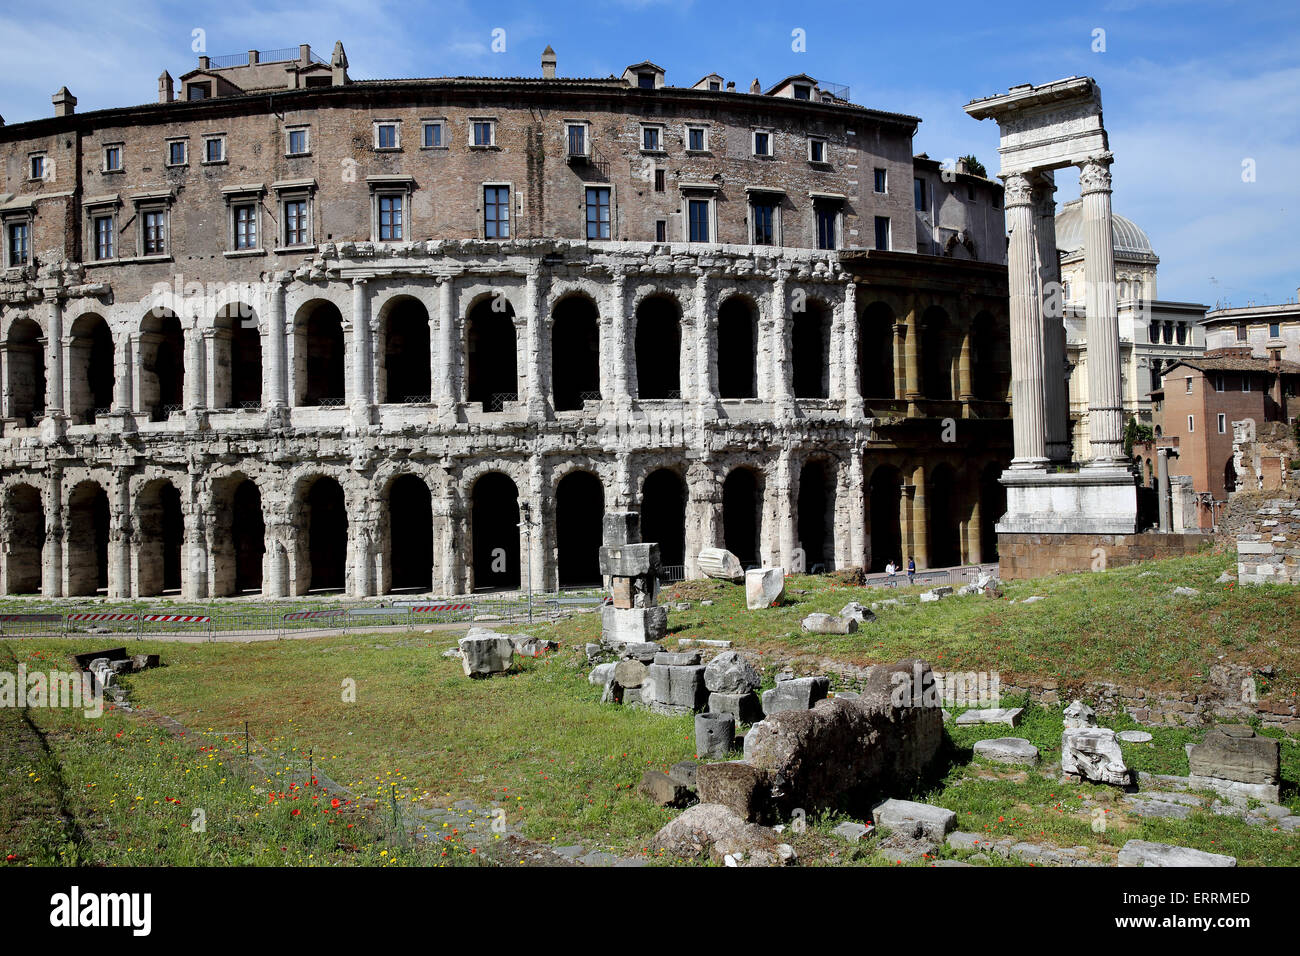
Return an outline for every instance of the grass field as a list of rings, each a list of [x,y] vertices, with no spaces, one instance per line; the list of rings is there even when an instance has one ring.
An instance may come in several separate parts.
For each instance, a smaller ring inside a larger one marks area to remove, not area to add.
[[[529,629],[567,645],[558,655],[523,662],[515,675],[471,682],[443,653],[456,635],[408,633],[239,644],[131,643],[131,649],[160,653],[166,666],[123,679],[135,704],[180,721],[190,732],[180,738],[148,715],[111,713],[96,721],[58,710],[0,708],[0,853],[12,863],[333,864],[475,862],[451,840],[432,847],[396,841],[386,813],[395,788],[402,805],[433,808],[464,799],[505,809],[508,821],[534,840],[639,855],[654,832],[676,812],[653,807],[635,791],[643,771],[693,757],[693,720],[603,705],[582,664],[581,643],[597,634],[597,615],[580,615],[568,622]],[[847,638],[802,635],[797,623],[806,613],[881,596],[811,578],[790,580],[792,607],[745,613],[737,588],[700,582],[669,589],[663,599],[710,597],[716,604],[671,614],[672,637],[726,638],[772,655],[811,655],[865,664],[921,655],[948,669],[1001,670],[1004,674],[1141,680],[1148,686],[1186,687],[1220,658],[1275,665],[1278,673],[1267,694],[1293,695],[1300,597],[1281,588],[1230,589],[1212,584],[1232,555],[1204,555],[1120,570],[1010,585],[1004,601],[970,598],[881,613],[880,621]],[[1181,821],[1131,817],[1108,787],[1069,788],[1049,776],[982,764],[966,750],[979,737],[1013,733],[1037,743],[1047,764],[1059,755],[1060,712],[1033,708],[1016,731],[951,727],[952,755],[946,774],[926,799],[958,812],[962,829],[1090,848],[1101,859],[1134,837],[1236,854],[1242,864],[1300,864],[1300,837],[1202,813]],[[103,645],[102,637],[0,642],[1,669],[65,666],[70,654]],[[875,852],[873,839],[851,849],[827,833],[836,820],[827,818],[792,839],[805,863],[893,863]],[[1126,745],[1126,755],[1138,769],[1186,774],[1184,748],[1199,732],[1154,728],[1151,745]],[[358,799],[332,807],[333,795],[289,786],[304,779],[308,753],[320,773],[350,788]],[[1300,753],[1284,743],[1284,802],[1299,811]],[[243,765],[242,732],[246,719],[264,762],[260,769]],[[1102,802],[1111,810],[1107,832],[1092,832],[1091,809]],[[1201,588],[1196,598],[1169,598],[1176,583]],[[1041,593],[1047,600],[1026,606],[1008,600]],[[193,830],[194,809],[203,809],[207,828]],[[1119,729],[1137,725],[1118,717],[1106,723]]]

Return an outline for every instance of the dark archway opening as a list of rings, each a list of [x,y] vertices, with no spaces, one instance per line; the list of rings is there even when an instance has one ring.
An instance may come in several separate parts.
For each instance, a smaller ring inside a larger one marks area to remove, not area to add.
[[[860,320],[858,342],[858,365],[860,377],[860,391],[865,398],[895,399],[894,358],[894,315],[884,302],[875,302],[863,312]]]
[[[142,321],[140,339],[140,360],[141,374],[140,389],[141,411],[147,413],[152,422],[166,421],[170,413],[183,410],[185,373],[184,360],[184,335],[178,318],[170,312],[152,312]]]
[[[902,479],[899,470],[893,466],[881,465],[874,470],[869,484],[870,508],[871,566],[873,572],[884,571],[887,564],[892,560],[896,566],[902,566],[901,499]]]
[[[41,331],[37,323],[29,319],[21,319],[14,322],[9,333],[7,359],[10,415],[27,425],[32,425],[44,414],[46,385],[45,376],[45,355],[40,341]]]
[[[162,593],[179,592],[181,585],[182,556],[184,539],[184,521],[179,490],[169,482],[160,489],[159,500],[161,515],[160,541],[162,560]]]
[[[600,480],[589,472],[575,471],[565,476],[559,483],[556,490],[556,531],[558,578],[560,586],[599,585],[602,580],[599,568],[598,551],[602,541],[602,523],[604,511],[604,491]]]
[[[584,400],[600,400],[599,354],[599,320],[596,306],[584,296],[569,296],[558,303],[554,311],[552,335],[552,391],[556,411],[581,410]]]
[[[346,352],[341,313],[332,303],[320,302],[310,309],[296,342],[302,352],[295,363],[301,376],[301,404],[308,406],[343,405],[345,398],[345,370]]]
[[[93,424],[98,414],[106,414],[112,407],[115,377],[113,340],[107,322],[96,313],[80,317],[73,325],[71,332],[72,340],[70,362],[70,407],[68,411],[76,424]]]
[[[217,335],[214,343],[217,351],[214,390],[216,408],[256,409],[261,407],[262,387],[262,351],[258,317],[252,308],[242,303],[234,303],[223,310],[216,320]]]
[[[723,483],[723,518],[724,544],[727,550],[735,554],[745,568],[758,565],[761,535],[762,499],[759,479],[751,468],[739,467],[732,470]]]
[[[1006,488],[1000,483],[1001,467],[995,463],[986,466],[981,476],[980,507],[981,522],[979,530],[981,546],[981,560],[986,563],[996,562],[998,558],[998,536],[996,530],[996,524],[1006,512]]]
[[[30,485],[17,485],[9,493],[4,515],[9,545],[6,565],[7,573],[6,589],[9,594],[40,593],[42,585],[42,546],[45,540],[45,515],[39,491]]]
[[[757,352],[757,323],[752,305],[740,296],[733,296],[723,303],[718,314],[718,342],[716,359],[718,371],[719,396],[724,399],[743,399],[757,397],[755,367]]]
[[[971,335],[971,357],[972,389],[976,399],[987,401],[1002,400],[1005,396],[999,351],[992,316],[986,312],[980,312],[973,321]]]
[[[1231,493],[1236,490],[1237,480],[1237,474],[1233,456],[1226,460],[1224,467],[1224,486],[1226,492]]]
[[[163,479],[151,482],[140,491],[136,502],[139,542],[139,556],[136,585],[140,596],[152,596],[179,591],[181,586],[181,570],[184,530],[180,493],[170,481]]]
[[[642,541],[658,543],[661,563],[666,566],[677,567],[685,564],[685,535],[686,489],[682,479],[674,470],[658,469],[647,476],[642,485],[640,516]]]
[[[924,312],[922,342],[922,390],[925,398],[936,400],[951,400],[953,396],[951,332],[947,313],[939,307],[931,307]]]
[[[800,473],[798,503],[798,526],[799,544],[804,556],[804,572],[818,573],[834,567],[833,542],[833,525],[834,493],[831,470],[821,460],[804,463]]]
[[[429,317],[425,306],[417,300],[404,297],[391,305],[384,326],[385,403],[427,403],[431,397],[431,362]]]
[[[390,488],[388,522],[390,543],[391,591],[426,592],[432,590],[433,540],[433,518],[431,493],[426,483],[416,475],[407,474],[395,478]]]
[[[78,484],[70,496],[67,562],[68,596],[94,595],[108,592],[108,558],[110,519],[110,508],[107,494],[99,484],[89,481]]]
[[[509,477],[499,472],[484,474],[474,483],[470,514],[473,563],[473,583],[475,591],[514,589],[520,588],[520,517],[517,486]]]
[[[470,310],[467,323],[467,368],[466,385],[468,402],[482,403],[485,411],[501,411],[505,402],[518,401],[517,342],[513,307],[503,298],[484,298]]]
[[[336,479],[321,477],[314,481],[307,495],[308,558],[310,565],[310,590],[338,591],[346,588],[346,577],[348,522],[344,492]]]
[[[950,567],[961,564],[960,532],[958,513],[958,493],[955,473],[949,465],[939,465],[931,471],[927,483],[926,504],[928,511],[928,558],[930,567]]]
[[[231,526],[235,568],[234,593],[261,592],[263,583],[263,564],[265,548],[265,528],[260,491],[254,482],[246,479],[238,487],[233,498]]]
[[[636,312],[636,327],[635,344],[638,398],[648,400],[681,399],[680,343],[681,337],[680,310],[676,301],[665,296],[651,296],[641,302]]]
[[[824,399],[829,396],[829,367],[830,311],[818,303],[806,301],[806,311],[794,313],[792,331],[792,345],[793,387],[795,398]]]

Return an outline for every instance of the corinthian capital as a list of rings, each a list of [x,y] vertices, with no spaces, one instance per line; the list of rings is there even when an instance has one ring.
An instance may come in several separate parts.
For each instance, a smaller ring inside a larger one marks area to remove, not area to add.
[[[1089,158],[1080,163],[1080,186],[1081,194],[1106,191],[1111,190],[1110,156]]]
[[[1028,176],[1020,173],[1012,173],[1005,176],[1004,207],[1008,208],[1024,205],[1030,205],[1033,200],[1033,185]]]

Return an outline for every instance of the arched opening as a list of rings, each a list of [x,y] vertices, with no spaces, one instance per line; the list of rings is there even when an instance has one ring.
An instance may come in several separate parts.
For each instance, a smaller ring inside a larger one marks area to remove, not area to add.
[[[185,370],[184,363],[184,336],[179,319],[169,310],[153,310],[141,322],[139,342],[140,379],[139,390],[141,406],[140,411],[148,414],[150,421],[164,422],[172,412],[183,410]]]
[[[552,393],[556,411],[581,410],[584,400],[600,400],[599,351],[599,321],[597,307],[585,296],[572,295],[563,299],[555,306],[553,317],[551,358],[552,362]]]
[[[996,524],[1006,512],[1006,490],[999,480],[1002,469],[998,463],[990,463],[981,471],[980,508],[981,524],[979,530],[981,546],[981,558],[986,563],[996,562],[998,558],[998,538],[996,530]]]
[[[875,572],[884,571],[887,564],[892,560],[896,566],[901,566],[903,561],[902,548],[901,510],[902,477],[900,471],[892,465],[879,465],[872,473],[868,488],[869,492],[870,535],[871,547],[871,570]]]
[[[213,388],[215,408],[256,409],[261,407],[262,387],[262,348],[258,317],[252,308],[242,303],[233,303],[222,310],[215,320],[216,334],[214,338],[215,355]]]
[[[41,341],[41,328],[32,319],[18,319],[11,325],[7,341],[8,403],[7,415],[30,427],[44,414],[46,385],[45,376],[45,356]]]
[[[108,495],[96,481],[82,481],[74,488],[69,498],[66,558],[67,590],[68,596],[94,595],[108,592],[108,559],[110,512]]]
[[[1237,474],[1233,455],[1226,460],[1224,467],[1224,485],[1226,493],[1231,493],[1236,490],[1237,482]]]
[[[574,471],[565,476],[557,486],[555,496],[558,581],[560,586],[600,585],[602,579],[599,570],[598,550],[602,542],[602,522],[604,511],[604,495],[602,483],[595,475],[585,471]]]
[[[664,566],[675,567],[685,565],[685,535],[686,489],[683,479],[673,470],[662,468],[648,474],[642,485],[640,516],[642,539],[647,542],[658,543],[661,562]]]
[[[138,567],[138,592],[140,596],[151,596],[179,592],[181,585],[181,568],[184,532],[184,521],[179,490],[168,479],[158,479],[145,485],[139,494],[136,504],[137,532],[139,536]]]
[[[719,396],[724,399],[741,399],[757,397],[756,373],[756,357],[758,353],[757,322],[753,304],[741,296],[731,296],[721,305],[718,315],[718,341],[716,355]]]
[[[95,422],[97,416],[108,413],[112,407],[115,376],[113,339],[107,323],[100,315],[92,313],[79,317],[70,329],[71,341],[69,365],[70,406],[67,410],[76,424],[90,424]]]
[[[972,322],[971,347],[972,387],[975,399],[989,401],[1006,400],[1006,381],[1009,371],[1004,371],[1000,345],[997,338],[993,317],[987,312],[980,312]]]
[[[958,509],[958,493],[955,473],[950,465],[940,464],[930,471],[927,480],[926,498],[928,527],[928,555],[930,567],[950,567],[961,564],[960,531]]]
[[[740,560],[742,567],[749,568],[760,564],[759,552],[761,539],[762,509],[762,480],[752,468],[737,467],[729,473],[723,484],[723,526],[725,547]]]
[[[39,491],[30,485],[20,484],[10,489],[5,502],[4,514],[5,536],[7,547],[5,593],[10,594],[40,593],[42,586],[42,546],[45,540],[45,515]]]
[[[317,300],[306,304],[299,310],[295,325],[295,380],[297,384],[296,403],[301,406],[341,406],[345,400],[345,370],[346,352],[341,313],[333,303]]]
[[[802,551],[804,559],[803,571],[810,573],[820,573],[834,567],[834,503],[835,494],[833,469],[820,459],[805,463],[800,471],[797,516],[798,546]]]
[[[348,546],[348,521],[344,491],[335,479],[323,476],[315,479],[305,495],[304,524],[307,530],[307,589],[311,591],[340,591],[345,589]]]
[[[431,376],[430,325],[427,309],[417,298],[401,297],[386,306],[383,322],[383,393],[385,403],[423,403],[431,400]]]
[[[923,315],[922,348],[922,388],[924,397],[933,400],[951,400],[953,396],[952,369],[952,337],[948,314],[941,308],[932,305]]]
[[[682,390],[680,362],[681,326],[679,304],[669,296],[655,295],[645,299],[637,306],[635,344],[637,381],[637,397],[649,400],[680,399]]]
[[[406,474],[397,477],[391,482],[388,498],[388,544],[391,573],[389,591],[427,592],[432,589],[433,543],[433,525],[432,498],[428,485],[418,475]]]
[[[259,487],[242,473],[214,482],[214,499],[218,522],[212,545],[213,553],[212,596],[220,597],[249,593],[261,593],[263,580],[262,572],[265,547],[265,526]]]
[[[874,302],[864,310],[859,320],[858,353],[858,365],[861,383],[860,392],[866,398],[895,399],[894,356],[894,332],[895,318],[889,306],[882,302]]]
[[[502,411],[506,402],[518,401],[519,393],[517,358],[517,339],[513,308],[504,297],[488,297],[480,300],[469,312],[466,330],[466,394],[468,403],[482,403],[484,411]]]
[[[482,475],[474,484],[471,499],[470,528],[473,565],[473,589],[477,591],[516,589],[520,587],[520,517],[517,486],[507,475],[497,472]]]
[[[806,311],[794,313],[792,328],[792,356],[794,397],[799,398],[826,398],[829,394],[829,370],[830,310],[814,300],[806,300]]]

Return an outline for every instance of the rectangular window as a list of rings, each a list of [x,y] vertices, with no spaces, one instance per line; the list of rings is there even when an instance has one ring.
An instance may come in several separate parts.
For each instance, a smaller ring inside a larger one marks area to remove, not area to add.
[[[667,221],[660,219],[662,220],[656,220],[655,226],[656,240],[658,242],[666,242]]]
[[[642,126],[642,133],[643,137],[642,146],[642,150],[655,152],[662,151],[662,132],[660,127],[656,126]]]
[[[1242,322],[1236,324],[1236,337],[1237,341],[1246,341],[1247,337],[1247,327],[1246,323]]]
[[[804,84],[795,84],[793,91],[795,99],[804,100],[811,100],[811,87]]]
[[[1188,433],[1194,433],[1194,415],[1189,415],[1187,420],[1188,422]]]
[[[611,235],[610,188],[588,187],[586,191],[586,213],[587,239],[609,239]]]
[[[510,237],[510,191],[508,186],[486,186],[484,206],[485,237],[491,239],[506,239]]]
[[[114,217],[110,215],[95,216],[93,220],[94,242],[94,252],[96,260],[107,260],[115,257],[115,226]]]
[[[877,216],[875,219],[875,248],[879,250],[886,250],[890,249],[890,218]]]
[[[661,193],[665,191],[665,171],[661,169],[656,169],[654,176],[654,191]]]
[[[187,154],[186,143],[183,141],[172,141],[168,143],[168,165],[175,166],[185,165],[187,160]]]
[[[207,84],[192,84],[187,87],[187,98],[190,100],[199,100],[208,98],[208,88]]]
[[[489,120],[473,121],[473,145],[477,147],[490,147],[495,145],[494,130],[494,122]]]
[[[33,180],[41,180],[45,178],[46,163],[44,155],[35,155],[30,158],[29,178]]]
[[[443,124],[440,122],[428,122],[423,125],[423,148],[439,148],[444,145],[443,138]]]
[[[815,210],[817,233],[817,248],[830,250],[837,248],[836,238],[838,211],[836,207],[824,203],[816,205]]]
[[[12,267],[26,265],[29,261],[30,247],[30,227],[27,221],[11,223],[8,228],[8,250],[9,254],[8,265]]]
[[[570,124],[567,128],[567,148],[569,156],[578,157],[587,157],[586,130],[585,124]]]
[[[253,204],[242,204],[234,207],[235,228],[234,232],[235,250],[252,250],[258,247],[256,210],[257,206]]]
[[[162,210],[144,211],[141,218],[143,233],[143,255],[166,255],[166,212]]]
[[[687,150],[695,152],[702,152],[707,149],[706,142],[706,131],[704,127],[697,127],[693,126],[687,128]]]
[[[285,230],[284,239],[286,246],[306,245],[310,242],[307,203],[305,199],[288,200],[284,204],[284,216]]]
[[[398,146],[397,124],[385,123],[376,125],[376,148],[381,149],[396,149]]]
[[[813,138],[809,140],[809,161],[816,164],[825,164],[827,161],[826,144],[825,140]]]
[[[689,235],[689,242],[710,242],[709,221],[709,200],[691,199],[688,203]]]
[[[638,76],[638,88],[643,89],[655,89],[655,74],[651,73],[640,73]]]
[[[1241,390],[1243,393],[1247,393],[1251,391],[1251,381],[1249,373],[1241,373]]]
[[[212,138],[205,141],[205,162],[210,163],[219,163],[224,162],[225,157],[224,152],[224,138]]]
[[[1220,412],[1217,416],[1217,429],[1219,434],[1226,434],[1226,415]]]
[[[918,178],[914,180],[914,201],[916,210],[921,212],[928,210],[927,193],[924,179]]]
[[[886,193],[887,189],[887,169],[883,168],[874,168],[874,192],[881,194]]]
[[[1269,323],[1269,337],[1272,339],[1276,339],[1280,337],[1280,323]]]
[[[308,130],[304,129],[293,129],[288,131],[288,155],[301,155],[309,153]]]
[[[104,154],[104,171],[109,172],[116,172],[122,170],[122,147],[118,146],[105,147]]]
[[[755,131],[753,134],[753,155],[758,156],[772,156],[771,133],[764,131]]]
[[[1185,382],[1185,392],[1190,395],[1193,391],[1193,381],[1192,377],[1186,377]]]
[[[384,241],[399,241],[403,239],[403,210],[404,196],[399,194],[391,194],[378,196],[379,220],[379,240]]]
[[[776,205],[767,199],[753,202],[752,208],[753,234],[753,243],[759,245],[776,245]]]
[[[1225,381],[1222,373],[1217,373],[1215,379],[1215,388],[1216,392],[1223,392]]]

